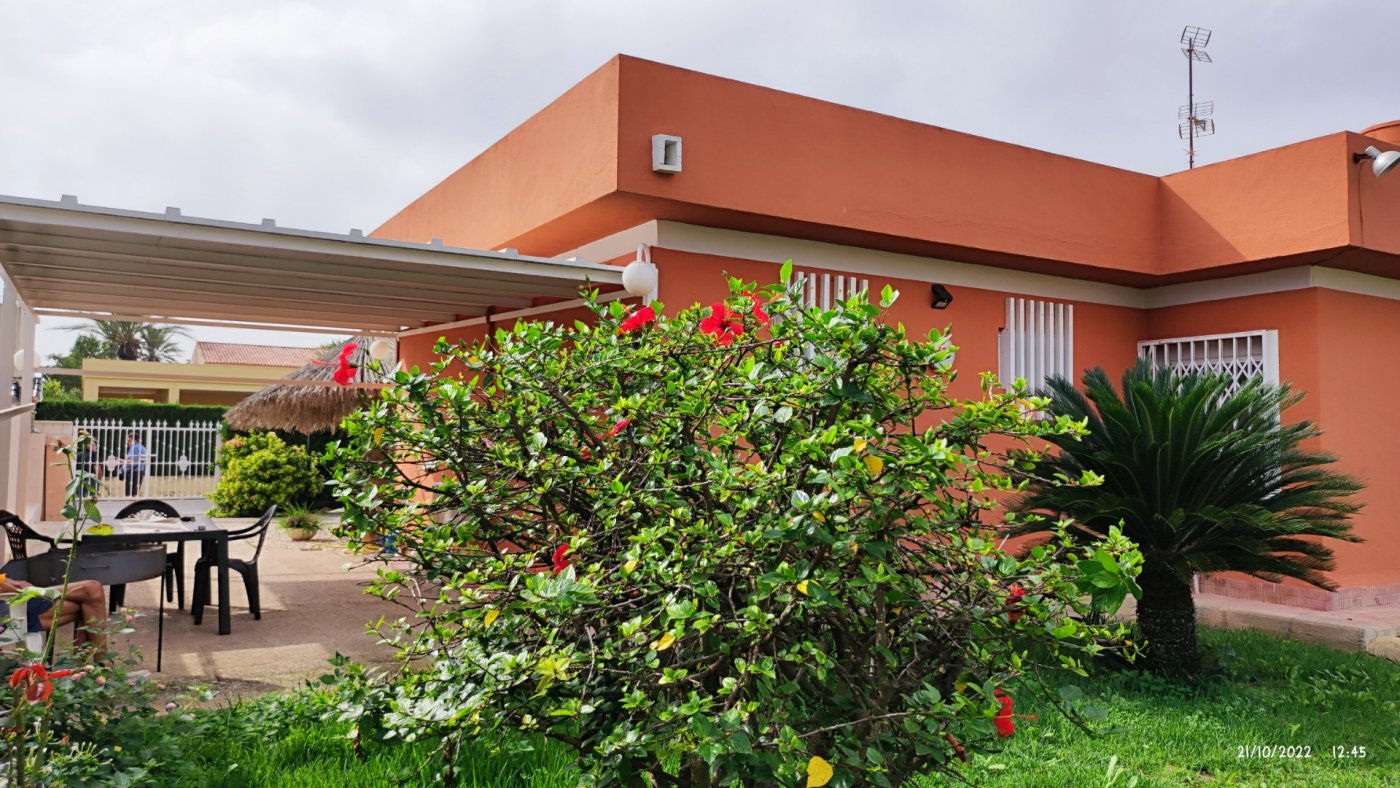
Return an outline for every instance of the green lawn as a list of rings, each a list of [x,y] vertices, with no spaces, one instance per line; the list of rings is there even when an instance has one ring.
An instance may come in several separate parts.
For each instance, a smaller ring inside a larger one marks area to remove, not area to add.
[[[1280,640],[1255,632],[1202,631],[1202,641],[1218,673],[1194,690],[1173,686],[1141,675],[1100,671],[1089,679],[1065,678],[1085,691],[1085,700],[1076,705],[1098,707],[1109,715],[1096,726],[1117,731],[1090,738],[1056,712],[1026,694],[1024,712],[1039,715],[1037,721],[1018,721],[1018,732],[1001,754],[979,759],[962,774],[974,784],[1004,786],[1091,785],[1136,785],[1359,786],[1400,785],[1400,665],[1368,655],[1343,653],[1323,647]],[[1310,749],[1311,758],[1265,757],[1239,748],[1253,745],[1279,745]],[[1366,758],[1334,758],[1332,747],[1365,747]],[[952,784],[950,780],[927,780],[926,785]]]
[[[1217,674],[1192,690],[1131,673],[1100,669],[1090,679],[1054,678],[1051,683],[1073,683],[1086,693],[1077,706],[1101,708],[1108,716],[1094,725],[1111,733],[1088,736],[1026,691],[1017,694],[1017,712],[1038,715],[1037,721],[1022,720],[1002,753],[978,758],[961,776],[977,785],[1049,786],[1151,785],[1350,786],[1400,785],[1400,665],[1373,657],[1278,640],[1258,633],[1202,631],[1202,639]],[[206,714],[183,749],[199,767],[198,784],[213,786],[335,786],[436,785],[439,765],[427,746],[417,745],[371,748],[365,761],[357,760],[343,728],[305,721],[276,732],[287,723],[260,703]],[[463,752],[461,785],[549,787],[575,785],[571,757],[559,748],[523,755],[493,757],[484,751]],[[1239,748],[1254,745],[1311,747],[1311,758],[1240,757]],[[1365,759],[1334,759],[1332,747],[1366,747]],[[923,786],[963,784],[950,779],[929,778]]]

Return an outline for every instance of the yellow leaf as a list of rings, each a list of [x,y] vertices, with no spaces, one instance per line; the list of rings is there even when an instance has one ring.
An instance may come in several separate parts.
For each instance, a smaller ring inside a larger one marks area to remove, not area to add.
[[[664,651],[668,649],[674,644],[675,640],[674,636],[667,632],[651,645],[652,648],[657,651]]]
[[[813,512],[812,517],[819,522],[826,522],[826,516],[821,512]]]
[[[873,477],[877,477],[882,473],[884,462],[879,456],[869,455],[863,458],[863,462]]]
[[[858,553],[859,547],[858,543],[853,540],[850,544],[850,551],[853,555]]]
[[[627,561],[624,565],[624,570],[629,574],[634,571],[638,563],[636,559],[632,559]]]
[[[857,438],[854,442],[852,448],[853,452],[858,453],[864,452],[868,444],[865,438]]]
[[[377,444],[381,441],[384,433],[384,427],[378,427],[373,430],[372,438],[373,442]]]
[[[483,619],[484,626],[489,627],[496,621],[500,614],[499,610],[492,609],[487,611]]]
[[[796,583],[796,588],[799,592],[805,596],[808,595],[808,580],[803,580]]]
[[[957,681],[955,684],[955,692],[961,693],[966,690],[969,682],[963,681]]]
[[[807,788],[819,788],[828,784],[834,775],[834,770],[830,763],[819,756],[813,756],[809,761],[807,767]]]

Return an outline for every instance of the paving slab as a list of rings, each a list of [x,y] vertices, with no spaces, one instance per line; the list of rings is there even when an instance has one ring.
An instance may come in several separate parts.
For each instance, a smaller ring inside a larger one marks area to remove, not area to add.
[[[1316,643],[1347,651],[1363,651],[1400,662],[1400,606],[1375,606],[1333,611],[1321,611],[1209,594],[1196,594],[1197,621],[1206,626],[1225,629],[1253,629],[1291,640]],[[1131,597],[1120,613],[1121,618],[1132,618],[1135,612]]]
[[[261,593],[261,620],[255,620],[249,610],[243,580],[237,572],[230,572],[231,635],[217,635],[217,606],[206,607],[202,625],[194,625],[191,614],[167,602],[164,612],[164,645],[161,676],[175,685],[209,684],[236,695],[300,687],[329,671],[328,660],[339,653],[360,662],[386,666],[392,663],[393,651],[367,632],[368,626],[382,617],[391,620],[408,614],[403,607],[363,593],[378,568],[407,569],[407,563],[397,560],[388,563],[352,553],[341,539],[323,533],[310,542],[296,542],[274,525],[269,533],[258,564]],[[111,646],[118,655],[137,647],[141,656],[140,668],[156,671],[159,580],[128,584],[124,608],[135,611],[134,633],[113,637]],[[186,602],[193,589],[193,564],[198,548],[186,552]],[[244,540],[230,545],[231,557],[250,558],[254,545]],[[253,520],[219,520],[232,529]]]

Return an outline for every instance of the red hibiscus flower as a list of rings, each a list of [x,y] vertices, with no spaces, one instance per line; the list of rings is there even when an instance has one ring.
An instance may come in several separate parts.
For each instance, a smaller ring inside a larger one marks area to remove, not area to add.
[[[712,303],[710,315],[702,320],[700,324],[700,332],[713,335],[720,346],[728,346],[743,333],[743,326],[740,317],[735,313],[730,312],[722,301]]]
[[[331,377],[340,385],[344,386],[352,382],[354,375],[354,370],[350,362],[351,357],[358,347],[357,343],[350,342],[343,346],[339,354],[337,368]]]
[[[1014,623],[1022,617],[1024,611],[1018,609],[1021,600],[1025,593],[1023,588],[1017,583],[1013,583],[1008,590],[1008,597],[1005,604],[1008,610],[1008,620]]]
[[[74,674],[73,670],[59,670],[50,674],[42,664],[35,664],[18,668],[9,678],[9,687],[16,688],[23,685],[25,697],[29,703],[34,704],[47,700],[52,694],[53,688],[50,679],[63,678]]]
[[[35,680],[41,680],[47,677],[47,670],[41,663],[21,667],[14,671],[9,678],[9,687],[15,688],[26,682],[31,682]]]
[[[771,323],[771,317],[764,311],[763,304],[758,297],[750,293],[746,294],[753,299],[754,303],[752,311],[752,315],[760,325],[767,326]]]
[[[25,699],[32,704],[36,704],[46,700],[51,697],[53,689],[51,682],[45,680],[41,680],[28,684],[25,689]]]
[[[643,307],[628,317],[619,325],[618,332],[620,334],[630,332],[640,328],[645,325],[654,322],[657,316],[653,308],[648,305]]]
[[[627,427],[633,420],[629,418],[624,418],[617,421],[609,430],[606,434],[606,437],[611,438],[615,437]]]
[[[552,555],[552,565],[554,574],[558,574],[571,565],[571,563],[565,557],[570,548],[567,544],[560,544],[554,551]]]
[[[1015,726],[1013,718],[1013,699],[1000,689],[995,691],[995,696],[1000,703],[1001,708],[994,718],[994,722],[999,739],[1011,736],[1015,733]]]

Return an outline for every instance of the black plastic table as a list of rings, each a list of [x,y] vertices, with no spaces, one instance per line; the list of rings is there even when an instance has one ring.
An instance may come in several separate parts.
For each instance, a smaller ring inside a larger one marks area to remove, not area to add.
[[[227,635],[231,633],[231,621],[229,591],[228,530],[215,527],[209,517],[202,515],[195,515],[193,520],[181,524],[188,528],[176,528],[169,526],[150,525],[151,531],[116,533],[109,535],[83,534],[81,543],[95,548],[128,546],[139,544],[174,543],[197,541],[201,543],[201,556],[206,557],[213,556],[217,568],[218,584],[218,635]],[[144,527],[138,523],[125,523],[124,527]],[[202,624],[202,615],[195,617],[195,624]]]

